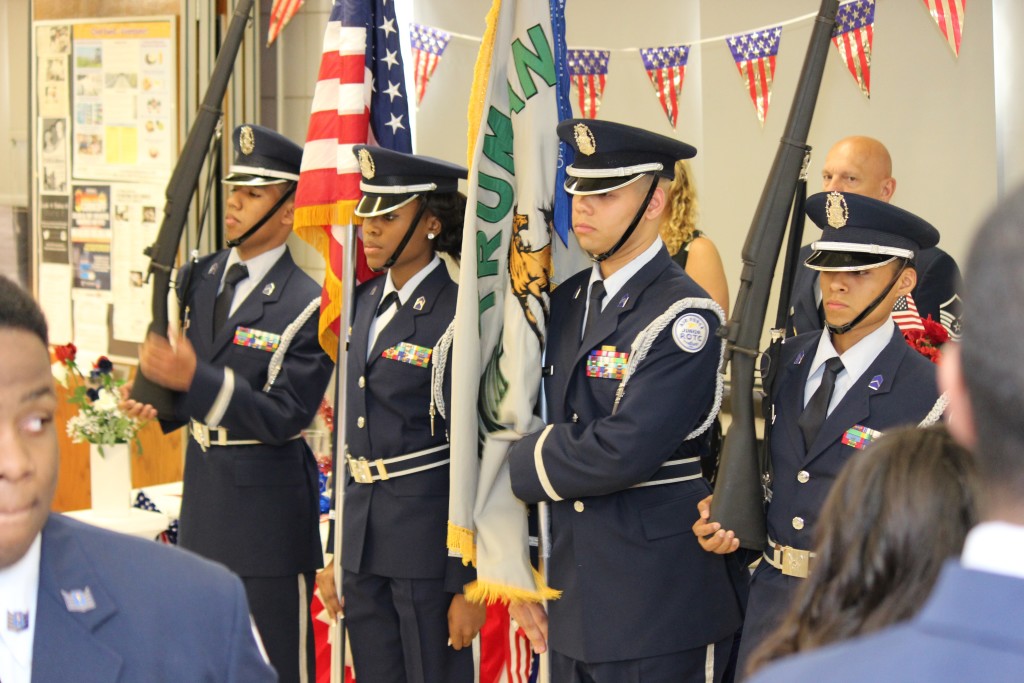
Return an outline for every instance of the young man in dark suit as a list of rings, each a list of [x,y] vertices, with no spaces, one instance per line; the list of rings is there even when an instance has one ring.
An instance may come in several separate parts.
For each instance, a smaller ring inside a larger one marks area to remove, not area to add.
[[[256,125],[240,125],[233,133],[235,160],[224,182],[231,187],[226,204],[225,234],[230,248],[200,259],[183,269],[177,288],[186,328],[175,344],[151,334],[140,353],[141,369],[148,379],[178,392],[174,418],[163,422],[166,430],[188,423],[191,435],[186,455],[179,541],[183,547],[226,565],[243,578],[256,623],[282,681],[300,681],[313,677],[314,655],[309,607],[315,571],[323,564],[319,532],[319,490],[316,460],[300,434],[312,421],[330,378],[332,363],[318,341],[320,287],[294,263],[285,243],[292,229],[294,187],[299,175],[302,148],[275,132]]]
[[[57,477],[59,456],[55,425],[58,402],[50,367],[45,317],[30,296],[10,280],[0,277],[0,404],[0,604],[6,612],[6,628],[0,636],[0,679],[8,683],[35,681],[208,681],[252,683],[277,681],[254,634],[244,591],[239,579],[220,566],[185,551],[95,528],[50,512]]]
[[[982,482],[981,516],[984,521],[969,532],[960,560],[947,563],[929,600],[915,618],[874,634],[787,659],[761,671],[755,683],[826,680],[838,683],[924,681],[931,683],[1019,680],[1024,667],[1024,620],[1019,606],[1024,602],[1024,465],[1024,310],[1024,281],[1019,274],[1024,255],[1024,188],[1020,188],[991,216],[978,233],[966,266],[965,296],[972,313],[961,342],[944,347],[939,372],[940,385],[949,395],[949,428],[954,437],[974,452]]]
[[[895,426],[937,419],[941,414],[933,364],[908,345],[890,316],[894,300],[912,290],[916,282],[915,254],[939,241],[938,231],[921,218],[892,205],[852,193],[816,193],[807,200],[807,214],[823,231],[805,265],[819,273],[827,329],[793,337],[784,343],[779,372],[767,414],[771,471],[767,507],[768,540],[761,562],[752,575],[737,669],[742,672],[749,654],[779,622],[802,580],[813,567],[813,536],[822,505],[841,467],[885,431]],[[738,549],[737,538],[717,523],[707,523],[709,500],[702,502],[694,531],[707,551],[727,554]]]
[[[710,491],[700,471],[700,435],[717,413],[722,343],[714,333],[722,322],[720,308],[671,258],[659,236],[659,225],[676,160],[695,156],[696,149],[677,140],[617,123],[575,119],[559,123],[558,135],[577,150],[565,187],[573,196],[572,227],[581,247],[590,253],[595,265],[562,283],[552,295],[544,381],[548,427],[513,444],[509,454],[512,489],[524,503],[551,503],[550,587],[563,590],[562,597],[549,604],[551,623],[541,605],[514,602],[510,611],[539,652],[549,648],[553,682],[721,681],[741,617],[726,559],[705,554],[689,532],[686,512]]]

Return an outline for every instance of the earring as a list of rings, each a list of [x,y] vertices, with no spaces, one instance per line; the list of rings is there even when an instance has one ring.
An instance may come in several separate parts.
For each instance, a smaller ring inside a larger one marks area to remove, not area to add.
[[[427,239],[429,240],[433,240],[435,239],[437,235],[434,233],[428,233],[427,235]]]

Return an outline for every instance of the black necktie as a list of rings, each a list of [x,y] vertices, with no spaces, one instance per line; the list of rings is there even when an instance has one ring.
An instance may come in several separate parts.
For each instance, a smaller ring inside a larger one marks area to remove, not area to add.
[[[806,405],[798,420],[798,424],[804,437],[805,448],[809,448],[818,434],[826,418],[829,406],[835,386],[837,376],[844,368],[842,361],[837,356],[829,359],[825,362],[825,369],[821,383]]]
[[[589,301],[586,321],[582,337],[585,338],[592,329],[596,326],[596,322],[601,312],[603,299],[605,295],[605,287],[602,280],[597,280],[591,286],[589,294]]]
[[[375,317],[379,317],[393,305],[400,308],[400,303],[399,296],[397,291],[392,291],[383,298],[377,309]]]
[[[237,283],[248,277],[247,267],[242,263],[235,263],[230,267],[225,275],[223,289],[216,299],[214,310],[214,334],[216,335],[225,324],[232,304]]]

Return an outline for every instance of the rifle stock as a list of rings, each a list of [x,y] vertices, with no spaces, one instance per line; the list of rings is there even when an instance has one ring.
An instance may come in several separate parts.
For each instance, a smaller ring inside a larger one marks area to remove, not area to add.
[[[761,474],[754,420],[754,372],[775,268],[780,252],[805,150],[807,137],[827,56],[839,0],[822,0],[809,43],[787,123],[742,251],[743,268],[737,297],[727,329],[727,357],[731,364],[731,424],[724,442],[711,511],[711,519],[734,531],[742,547],[757,550],[764,548],[766,536]]]
[[[221,105],[255,0],[240,0],[236,6],[197,115],[167,186],[165,213],[156,241],[147,251],[151,259],[148,273],[153,284],[152,317],[147,333],[166,337],[169,322],[167,297],[170,291],[172,271],[188,216],[191,201],[199,181],[203,165],[222,114]],[[174,406],[174,392],[146,378],[139,368],[132,388],[131,399],[154,406],[162,418],[172,418]]]

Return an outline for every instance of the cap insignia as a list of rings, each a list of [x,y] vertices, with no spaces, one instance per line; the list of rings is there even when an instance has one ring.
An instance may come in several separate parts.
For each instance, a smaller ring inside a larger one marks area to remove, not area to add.
[[[375,174],[375,165],[371,155],[365,148],[358,151],[358,159],[361,175],[367,179],[372,179]]]
[[[578,123],[574,127],[574,136],[577,147],[582,154],[589,156],[596,152],[596,141],[594,135],[586,124]]]
[[[252,154],[255,149],[255,139],[253,129],[247,125],[243,125],[240,131],[239,138],[239,146],[242,153],[246,155]]]
[[[843,228],[847,223],[849,211],[845,198],[842,193],[834,191],[828,194],[825,208],[828,224],[835,229]]]

